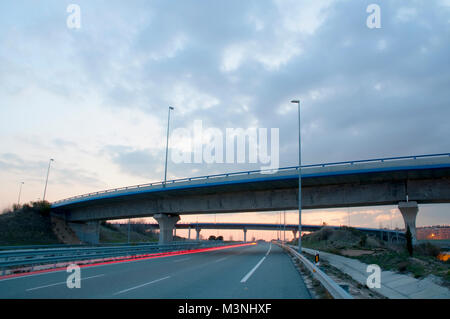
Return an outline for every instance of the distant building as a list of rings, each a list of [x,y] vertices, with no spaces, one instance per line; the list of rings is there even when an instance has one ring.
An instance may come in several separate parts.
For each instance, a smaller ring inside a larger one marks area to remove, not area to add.
[[[443,226],[434,226],[418,227],[416,230],[416,235],[418,240],[449,240],[450,238],[450,226],[445,225]]]

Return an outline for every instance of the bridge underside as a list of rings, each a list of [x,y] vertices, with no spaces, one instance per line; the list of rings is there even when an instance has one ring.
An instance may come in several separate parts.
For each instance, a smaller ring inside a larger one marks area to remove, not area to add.
[[[88,221],[117,219],[141,217],[148,217],[158,214],[198,214],[231,213],[288,210],[298,209],[298,188],[286,187],[272,190],[242,190],[238,191],[196,194],[190,190],[185,192],[180,191],[175,194],[166,193],[152,194],[139,198],[135,197],[127,199],[123,198],[104,200],[99,204],[89,203],[89,206],[81,204],[65,209],[55,209],[53,213],[61,215],[68,221]],[[450,203],[450,178],[439,179],[398,181],[392,182],[353,183],[334,185],[302,186],[302,209],[318,209],[344,207],[354,207],[388,205],[396,205],[400,202],[406,200],[407,194],[410,201],[415,201],[420,204],[439,203]]]

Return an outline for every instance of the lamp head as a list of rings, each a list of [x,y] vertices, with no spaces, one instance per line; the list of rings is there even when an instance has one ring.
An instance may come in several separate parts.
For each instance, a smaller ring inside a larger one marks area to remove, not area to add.
[[[292,100],[291,103],[295,103],[299,104],[301,102],[298,100]]]

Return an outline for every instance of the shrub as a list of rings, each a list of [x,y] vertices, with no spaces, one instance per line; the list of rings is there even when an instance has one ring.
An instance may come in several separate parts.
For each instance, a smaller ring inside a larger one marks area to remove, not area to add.
[[[332,235],[333,231],[332,229],[328,228],[322,228],[319,232],[320,236],[319,234],[319,240],[328,240],[331,235]]]
[[[359,244],[361,247],[365,247],[367,242],[367,235],[365,235],[361,236],[361,238]]]
[[[425,242],[427,243],[422,243],[416,246],[415,249],[417,254],[428,256],[436,257],[438,256],[440,252],[440,248],[432,244],[433,243]]]
[[[406,272],[409,264],[407,261],[402,261],[397,264],[397,267],[398,271],[402,272]]]

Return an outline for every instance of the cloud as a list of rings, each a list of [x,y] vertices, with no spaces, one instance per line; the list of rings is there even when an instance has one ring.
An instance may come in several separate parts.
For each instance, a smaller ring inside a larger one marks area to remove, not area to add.
[[[10,153],[0,154],[0,170],[19,175],[21,178],[34,183],[39,183],[45,180],[49,162],[36,160],[26,160],[16,154]],[[101,187],[102,183],[98,179],[97,174],[75,166],[69,167],[58,167],[57,162],[51,166],[51,175],[52,173],[51,183],[66,186],[80,184],[89,187]]]
[[[450,148],[448,119],[450,115],[449,17],[450,7],[447,0],[405,2],[400,0],[380,1],[382,29],[367,29],[367,2],[286,0],[212,1],[135,1],[125,5],[119,1],[81,1],[82,27],[78,31],[66,28],[66,2],[38,1],[0,4],[2,14],[0,34],[0,145],[4,156],[0,158],[0,165],[12,179],[27,171],[37,178],[45,171],[47,157],[57,155],[59,163],[66,163],[67,175],[61,172],[61,183],[72,182],[94,186],[96,178],[103,185],[121,186],[142,181],[163,179],[167,106],[175,106],[170,127],[191,127],[194,120],[202,120],[205,127],[228,128],[247,128],[253,126],[280,129],[280,166],[297,165],[297,107],[288,102],[294,98],[301,99],[302,159],[305,164],[401,155],[448,152]],[[169,174],[171,178],[257,168],[247,164],[219,165],[179,164],[169,163]],[[336,214],[336,223],[345,217]]]

